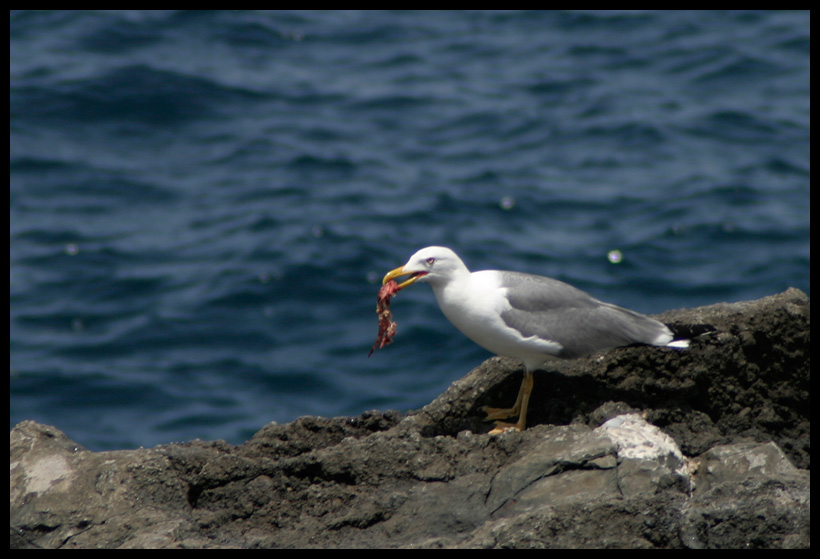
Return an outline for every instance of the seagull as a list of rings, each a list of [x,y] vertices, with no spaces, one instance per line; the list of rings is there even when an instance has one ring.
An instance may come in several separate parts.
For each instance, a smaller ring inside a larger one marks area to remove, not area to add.
[[[457,329],[477,344],[495,354],[519,359],[524,363],[525,373],[516,401],[511,408],[484,408],[488,421],[497,421],[492,433],[525,430],[529,399],[534,383],[533,372],[552,359],[573,359],[620,346],[643,344],[681,349],[689,346],[688,340],[675,340],[667,325],[642,314],[598,300],[569,284],[543,276],[511,271],[488,270],[471,272],[455,252],[447,247],[431,246],[414,253],[406,264],[387,273],[382,284],[403,276],[410,277],[398,285],[396,292],[414,283],[430,283],[441,311]],[[506,423],[501,420],[518,417],[517,423]]]

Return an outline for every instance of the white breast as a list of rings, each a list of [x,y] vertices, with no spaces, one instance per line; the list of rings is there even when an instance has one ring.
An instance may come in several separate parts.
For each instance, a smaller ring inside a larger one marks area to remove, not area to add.
[[[433,287],[434,293],[441,310],[454,326],[474,342],[495,354],[514,357],[524,360],[528,364],[540,363],[561,351],[561,345],[556,342],[532,337],[525,338],[516,330],[507,326],[501,318],[501,313],[510,309],[505,288],[501,287],[501,280],[497,271],[482,271],[472,273],[460,280]]]

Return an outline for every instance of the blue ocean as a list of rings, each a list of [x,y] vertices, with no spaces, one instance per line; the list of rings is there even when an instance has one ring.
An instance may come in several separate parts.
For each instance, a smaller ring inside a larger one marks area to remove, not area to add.
[[[391,305],[398,328],[395,343],[366,357],[377,335],[376,298],[382,276],[425,245],[446,245],[457,251],[471,269],[510,269],[557,277],[609,302],[646,312],[759,298],[794,286],[810,294],[810,16],[808,11],[10,11],[10,426],[28,418],[56,426],[92,450],[132,448],[197,438],[241,443],[268,422],[288,422],[305,415],[352,416],[370,409],[412,410],[429,402],[490,355],[457,332],[440,312],[429,287],[419,284],[401,292]]]

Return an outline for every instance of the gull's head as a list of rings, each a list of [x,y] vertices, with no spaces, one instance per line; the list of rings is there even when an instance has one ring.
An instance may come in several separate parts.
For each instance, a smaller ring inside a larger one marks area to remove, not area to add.
[[[383,280],[383,284],[397,277],[408,275],[411,277],[400,284],[397,289],[401,289],[416,282],[426,282],[435,285],[442,285],[469,271],[454,251],[446,247],[432,246],[420,250],[410,257],[407,263],[403,266],[395,269],[386,274]]]

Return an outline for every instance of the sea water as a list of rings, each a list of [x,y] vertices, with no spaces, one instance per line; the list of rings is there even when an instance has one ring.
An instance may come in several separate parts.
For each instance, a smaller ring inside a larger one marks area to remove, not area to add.
[[[311,415],[357,415],[370,408],[410,410],[423,406],[490,355],[459,334],[440,313],[429,288],[419,283],[392,300],[398,331],[394,344],[366,358],[377,332],[376,297],[382,275],[426,245],[449,245],[474,269],[511,269],[556,277],[611,302],[643,312],[757,298],[794,286],[810,292],[810,20],[808,12],[752,11],[467,12],[11,11],[10,16],[10,426],[27,418],[54,425],[90,449],[127,448],[200,438],[242,442],[267,423]]]

